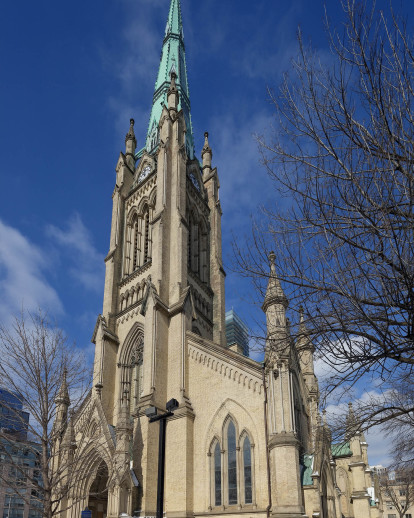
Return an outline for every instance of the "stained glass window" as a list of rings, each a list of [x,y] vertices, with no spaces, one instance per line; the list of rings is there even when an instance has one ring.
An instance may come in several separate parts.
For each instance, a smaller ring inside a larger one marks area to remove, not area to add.
[[[221,452],[219,443],[217,443],[214,452],[214,473],[215,495],[215,505],[218,506],[222,504],[222,500],[221,477]]]
[[[251,446],[250,441],[247,436],[244,441],[243,448],[243,453],[244,475],[244,480],[245,502],[247,504],[252,504],[252,477],[251,454]]]
[[[229,505],[237,504],[237,462],[236,439],[236,435],[235,426],[231,420],[228,427],[227,435],[228,463],[228,501]]]

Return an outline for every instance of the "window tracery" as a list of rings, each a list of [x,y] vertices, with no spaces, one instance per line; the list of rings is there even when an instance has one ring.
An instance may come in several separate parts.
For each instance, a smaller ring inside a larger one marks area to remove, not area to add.
[[[155,205],[155,197],[153,203],[146,201],[143,205],[140,213],[135,208],[131,210],[127,222],[125,248],[124,275],[129,275],[150,261],[152,257],[152,222],[153,212]]]
[[[125,392],[129,393],[130,412],[134,411],[139,402],[143,386],[143,358],[144,338],[142,326],[134,324],[129,333],[121,349],[118,366],[120,369],[120,377],[119,396],[121,400]]]
[[[188,239],[188,268],[194,273],[198,275],[201,281],[207,284],[209,283],[209,243],[207,225],[203,218],[198,216],[198,214],[194,211],[190,211],[187,216],[189,228]]]
[[[221,439],[216,437],[213,441],[209,450],[211,477],[211,487],[210,508],[221,506],[246,506],[254,504],[254,445],[252,444],[250,436],[246,430],[239,436],[237,430],[237,425],[233,418],[229,416],[225,422]]]

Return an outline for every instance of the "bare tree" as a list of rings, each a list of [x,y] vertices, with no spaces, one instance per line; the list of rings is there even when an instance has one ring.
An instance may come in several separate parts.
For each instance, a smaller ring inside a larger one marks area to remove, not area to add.
[[[9,488],[9,498],[17,497],[32,507],[37,507],[45,518],[51,518],[60,511],[72,488],[80,482],[79,459],[74,455],[75,441],[72,420],[68,420],[67,411],[70,404],[69,393],[74,411],[78,402],[84,398],[90,381],[90,370],[85,363],[84,356],[68,345],[61,329],[51,325],[46,315],[40,311],[33,315],[21,314],[10,328],[0,324],[0,386],[5,389],[1,402],[3,426],[0,430],[0,450],[2,461],[0,472],[0,483]],[[85,436],[84,441],[90,440]]]
[[[342,35],[327,24],[331,53],[321,58],[304,44],[299,34],[299,54],[278,92],[269,92],[276,113],[275,130],[270,138],[257,137],[263,161],[279,195],[279,205],[266,208],[256,225],[246,250],[234,244],[239,270],[248,275],[263,289],[268,270],[267,257],[269,250],[275,250],[278,275],[286,290],[293,311],[302,303],[305,307],[305,324],[320,356],[329,363],[330,371],[326,386],[328,392],[336,389],[349,390],[360,380],[373,381],[383,395],[374,406],[367,404],[361,411],[364,426],[404,419],[412,427],[414,406],[412,397],[404,397],[400,387],[406,387],[413,395],[414,334],[414,47],[404,22],[391,8],[388,17],[368,1],[343,0],[342,4],[346,18]]]
[[[402,469],[397,467],[396,470],[391,473],[387,472],[387,473],[379,477],[380,486],[383,497],[385,509],[395,511],[398,513],[399,518],[403,518],[409,510],[414,504],[414,470],[411,464],[410,468],[405,465]]]

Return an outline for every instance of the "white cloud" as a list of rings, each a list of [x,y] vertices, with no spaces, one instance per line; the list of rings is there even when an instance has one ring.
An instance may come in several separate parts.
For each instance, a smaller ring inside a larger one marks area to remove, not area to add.
[[[257,212],[258,207],[266,202],[272,189],[264,168],[260,163],[260,156],[257,143],[254,137],[254,133],[260,133],[271,124],[272,114],[257,113],[253,115],[247,112],[235,116],[236,110],[229,109],[226,114],[219,115],[211,122],[210,141],[213,151],[213,165],[218,165],[218,173],[221,180],[220,194],[222,207],[225,214],[223,218],[223,225],[232,230],[240,224],[247,232],[246,223],[249,215]],[[239,218],[242,213],[243,218]]]
[[[47,254],[31,242],[18,230],[0,220],[0,290],[1,294],[0,305],[0,318],[1,322],[7,322],[11,316],[20,312],[23,308],[30,311],[36,310],[40,307],[44,310],[53,309],[54,314],[63,312],[62,303],[57,293],[48,281],[45,275],[50,266]]]
[[[104,274],[104,268],[103,255],[98,252],[94,246],[91,234],[83,223],[79,214],[75,213],[69,220],[66,229],[61,229],[53,225],[47,226],[47,235],[52,238],[59,251],[70,262],[69,273],[74,279],[86,289],[98,292],[102,289]]]

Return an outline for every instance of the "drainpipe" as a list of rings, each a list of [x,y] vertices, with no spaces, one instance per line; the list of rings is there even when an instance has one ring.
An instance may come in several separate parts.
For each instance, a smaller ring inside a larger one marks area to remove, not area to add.
[[[268,494],[269,504],[266,510],[267,514],[267,518],[269,518],[272,507],[271,484],[270,462],[269,449],[268,423],[267,420],[267,411],[268,403],[266,382],[265,375],[265,368],[266,364],[263,361],[263,367],[262,372],[264,391],[264,417],[265,429],[266,451],[267,477],[268,485]]]

